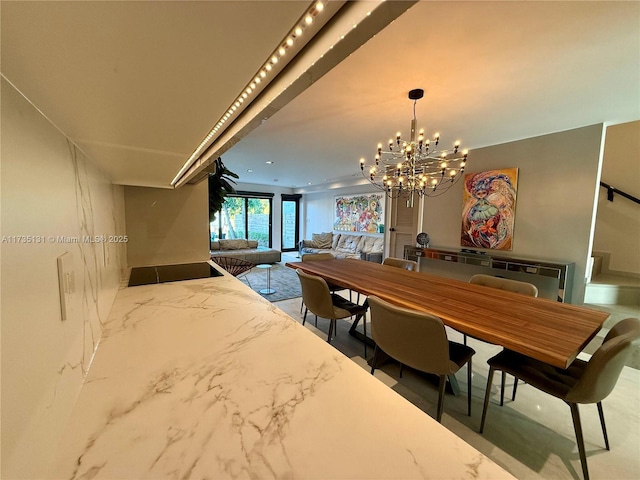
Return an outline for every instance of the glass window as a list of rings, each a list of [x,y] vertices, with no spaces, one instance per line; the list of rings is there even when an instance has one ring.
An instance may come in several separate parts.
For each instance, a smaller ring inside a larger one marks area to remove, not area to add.
[[[272,218],[271,211],[271,197],[261,198],[258,194],[227,196],[220,212],[216,212],[215,221],[210,223],[211,240],[224,239],[239,239],[258,240],[258,246],[271,247],[272,234],[271,229]]]

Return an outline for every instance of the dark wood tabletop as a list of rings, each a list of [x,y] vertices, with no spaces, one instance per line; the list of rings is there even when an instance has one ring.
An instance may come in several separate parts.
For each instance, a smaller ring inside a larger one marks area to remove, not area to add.
[[[433,314],[441,318],[445,324],[459,331],[485,341],[496,344],[558,367],[566,368],[596,335],[609,315],[608,313],[574,305],[519,294],[451,279],[355,259],[336,259],[316,262],[287,262],[286,266],[320,276],[336,284],[369,296],[374,295],[396,305]]]

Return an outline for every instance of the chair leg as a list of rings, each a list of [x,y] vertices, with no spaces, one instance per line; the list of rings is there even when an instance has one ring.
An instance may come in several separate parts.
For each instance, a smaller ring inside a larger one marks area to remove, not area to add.
[[[494,367],[490,367],[487,379],[487,385],[486,389],[483,409],[480,426],[479,433],[483,433],[489,401],[492,383],[494,372],[495,371]]]
[[[317,327],[317,322],[318,318],[316,314],[315,316],[315,327]]]
[[[379,347],[376,345],[374,349],[374,353],[371,366],[371,374],[373,375],[375,370],[377,358],[378,358]]]
[[[366,319],[366,311],[362,316],[363,323],[364,341],[364,357],[366,361],[367,353],[367,344]]]
[[[303,300],[301,300],[300,312],[302,315],[302,312],[304,304]]]
[[[335,328],[337,328],[336,321],[335,319],[331,319],[330,321],[330,325],[329,329],[327,342],[330,343],[332,338],[332,335],[334,335]]]
[[[605,445],[607,450],[611,450],[610,449],[606,428],[603,410],[602,403],[598,401],[597,406],[601,424],[604,437]]]
[[[572,415],[578,448],[583,472],[584,480],[589,480],[589,474],[588,472],[586,454],[584,444],[583,435],[580,418],[578,407],[577,403],[569,403]]]
[[[308,309],[305,309],[303,319],[302,325],[305,325],[307,313],[308,313]]]
[[[515,401],[517,388],[518,384],[518,378],[516,377],[514,377],[514,383],[512,395],[512,401]]]
[[[463,334],[463,340],[465,347],[467,344],[467,335],[465,334]]]
[[[467,373],[468,387],[468,416],[471,416],[471,407],[472,385],[472,358],[469,358],[469,360],[467,364],[467,369],[468,369]]]
[[[441,375],[439,385],[439,394],[437,410],[437,415],[436,419],[440,424],[443,412],[445,395],[446,379],[447,375]]]
[[[503,371],[501,375],[501,382],[500,401],[500,406],[503,406],[504,402],[504,395],[506,379],[506,372]]]

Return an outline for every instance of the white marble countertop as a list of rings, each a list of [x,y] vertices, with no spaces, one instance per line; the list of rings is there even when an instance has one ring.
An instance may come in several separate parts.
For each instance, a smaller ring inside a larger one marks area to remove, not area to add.
[[[277,308],[230,275],[223,277],[120,289],[110,314],[102,339],[51,468],[51,478],[166,479],[278,478],[305,479],[512,478],[508,473]]]

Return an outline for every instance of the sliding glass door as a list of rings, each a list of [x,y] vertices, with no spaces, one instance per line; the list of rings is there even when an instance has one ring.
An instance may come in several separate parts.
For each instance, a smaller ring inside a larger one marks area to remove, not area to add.
[[[299,201],[302,195],[296,194],[282,194],[282,213],[281,218],[282,244],[281,251],[296,251],[299,241]]]
[[[217,212],[215,221],[210,223],[211,240],[223,239],[240,239],[257,240],[259,246],[272,247],[272,194],[264,194],[249,192],[237,192],[237,194],[228,196],[225,201],[221,210]]]

